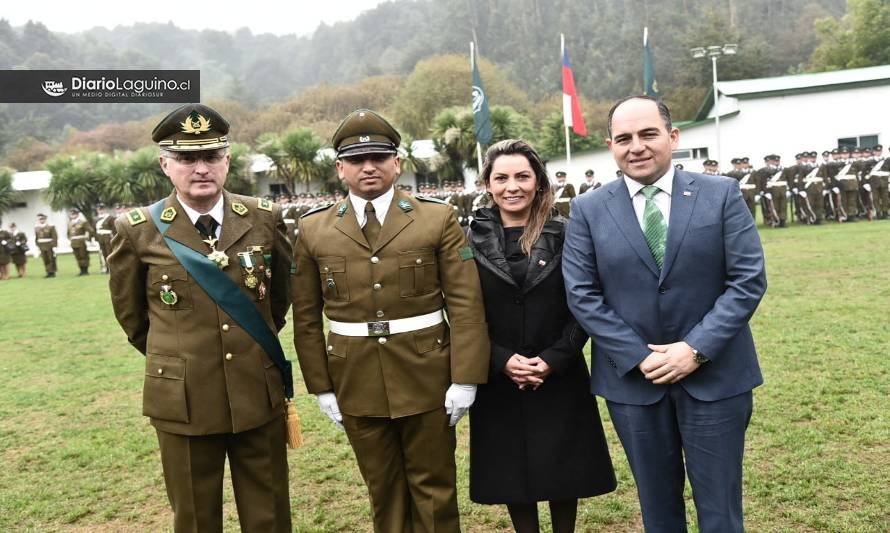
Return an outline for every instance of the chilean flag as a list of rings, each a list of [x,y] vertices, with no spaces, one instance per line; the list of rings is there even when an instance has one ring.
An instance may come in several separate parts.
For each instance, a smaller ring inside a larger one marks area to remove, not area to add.
[[[564,42],[564,38],[561,34],[562,62],[563,107],[564,125],[567,127],[571,127],[575,134],[586,137],[587,133],[575,87],[572,70],[569,61]]]

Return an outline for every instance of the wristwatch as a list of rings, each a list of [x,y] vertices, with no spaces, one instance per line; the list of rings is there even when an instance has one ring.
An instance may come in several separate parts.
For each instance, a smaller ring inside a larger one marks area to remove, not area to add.
[[[699,364],[704,364],[710,361],[710,360],[699,352],[696,348],[692,347],[690,347],[692,351],[694,357],[694,361]]]

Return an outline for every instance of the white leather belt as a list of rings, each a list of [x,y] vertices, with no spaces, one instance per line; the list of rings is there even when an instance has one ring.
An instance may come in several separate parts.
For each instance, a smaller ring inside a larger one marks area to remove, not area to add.
[[[283,218],[283,222],[286,224],[294,224],[296,221],[296,219],[290,218]]]
[[[36,241],[36,242],[41,243],[53,242],[54,239],[50,238],[38,238]]]
[[[110,235],[113,233],[112,230],[106,229],[98,229],[97,232],[97,234],[102,235]]]
[[[843,180],[853,180],[857,179],[857,176],[848,174],[848,175],[841,176],[836,179]]]
[[[559,198],[555,200],[558,203],[566,202],[570,202],[571,200],[571,198]]]
[[[77,235],[69,237],[69,240],[75,240],[86,239],[87,237],[87,235]]]
[[[749,190],[754,189],[757,187],[755,185],[751,184],[743,184],[739,186],[741,190]]]
[[[417,316],[387,321],[353,323],[339,322],[330,320],[330,331],[339,335],[359,337],[378,337],[413,331],[433,326],[443,322],[444,314],[441,309],[434,312]]]

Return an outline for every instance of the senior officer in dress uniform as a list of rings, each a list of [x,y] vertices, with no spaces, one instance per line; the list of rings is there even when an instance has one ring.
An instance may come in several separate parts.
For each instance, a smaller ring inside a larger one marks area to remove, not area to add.
[[[291,250],[278,206],[269,201],[232,194],[223,189],[230,164],[228,122],[213,109],[200,104],[188,104],[171,112],[155,128],[151,136],[161,149],[159,164],[175,189],[168,197],[152,206],[134,209],[118,219],[109,259],[111,299],[116,316],[132,345],[146,356],[143,395],[143,411],[157,431],[167,492],[174,514],[174,531],[222,531],[222,476],[227,456],[241,529],[250,532],[291,532],[284,420],[286,374],[277,369],[275,355],[261,339],[276,341],[289,307],[289,271]]]
[[[477,271],[470,247],[449,203],[423,197],[412,197],[392,188],[401,168],[397,150],[401,136],[386,120],[372,111],[360,109],[345,117],[331,139],[337,154],[336,169],[350,192],[345,200],[306,213],[300,218],[292,279],[295,345],[307,390],[317,396],[322,412],[345,429],[370,494],[375,532],[455,532],[460,531],[456,493],[455,425],[474,401],[476,384],[486,382],[489,364],[489,343]],[[330,320],[330,334],[325,342],[322,313]]]

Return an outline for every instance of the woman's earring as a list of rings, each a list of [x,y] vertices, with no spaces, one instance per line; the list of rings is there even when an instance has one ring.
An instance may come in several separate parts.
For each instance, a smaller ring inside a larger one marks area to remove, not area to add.
[[[539,187],[537,190],[537,192],[543,192],[543,187]]]

